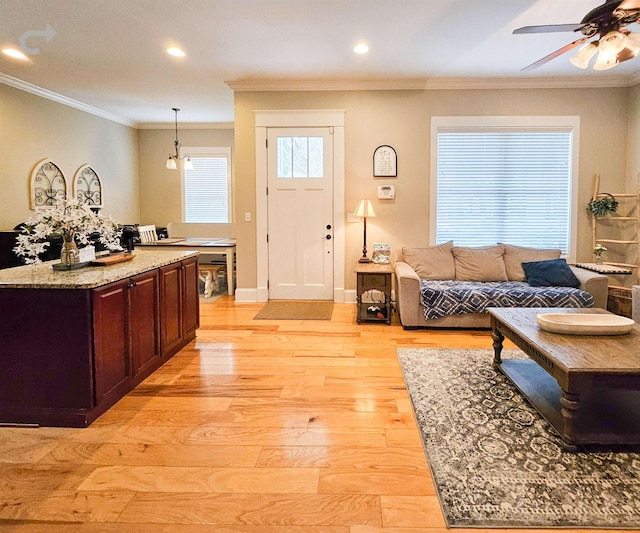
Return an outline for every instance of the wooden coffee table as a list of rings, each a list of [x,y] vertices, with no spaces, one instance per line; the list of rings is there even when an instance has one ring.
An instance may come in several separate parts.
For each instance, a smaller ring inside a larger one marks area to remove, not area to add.
[[[583,445],[640,445],[640,326],[636,324],[630,333],[616,336],[582,336],[551,333],[540,329],[536,321],[536,315],[542,313],[607,313],[601,309],[535,308],[489,308],[493,333],[494,366],[504,373],[559,433],[570,449]],[[501,359],[504,337],[509,339],[528,355],[530,359]]]

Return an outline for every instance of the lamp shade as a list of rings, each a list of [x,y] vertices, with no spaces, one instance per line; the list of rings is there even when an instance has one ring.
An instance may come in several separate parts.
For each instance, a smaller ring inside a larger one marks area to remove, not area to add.
[[[189,156],[185,156],[184,161],[184,169],[192,170],[194,168],[193,163],[190,158]]]
[[[167,169],[171,169],[173,170],[177,169],[176,160],[171,157],[167,159],[166,166]]]
[[[370,201],[365,199],[360,201],[355,210],[354,215],[357,217],[374,217],[376,216],[372,205]]]
[[[571,63],[579,68],[586,69],[588,66],[589,62],[593,56],[597,51],[597,45],[593,43],[589,43],[578,51],[575,55],[570,58]]]

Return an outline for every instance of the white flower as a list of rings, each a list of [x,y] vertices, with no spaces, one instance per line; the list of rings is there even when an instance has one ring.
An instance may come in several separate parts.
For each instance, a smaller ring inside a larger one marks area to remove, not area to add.
[[[111,219],[95,213],[86,205],[80,205],[76,198],[71,198],[53,207],[40,210],[32,217],[25,222],[23,232],[17,238],[17,244],[14,250],[17,255],[25,257],[26,263],[40,263],[39,255],[44,252],[51,243],[46,239],[51,235],[61,235],[66,242],[74,241],[80,245],[88,245],[92,242],[90,238],[93,233],[99,234],[99,241],[111,249],[120,248],[120,240],[121,232],[116,222]]]
[[[597,255],[595,256],[599,256],[601,255],[608,250],[607,249],[607,248],[600,244],[596,244],[593,249],[593,254]]]

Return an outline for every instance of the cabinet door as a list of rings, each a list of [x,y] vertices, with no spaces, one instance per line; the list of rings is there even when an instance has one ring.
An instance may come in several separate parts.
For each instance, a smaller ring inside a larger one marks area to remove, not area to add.
[[[161,333],[161,350],[162,356],[172,354],[180,345],[182,340],[183,332],[182,293],[182,263],[174,263],[160,269],[160,311]]]
[[[197,257],[183,261],[183,280],[184,284],[183,297],[183,336],[186,338],[194,338],[195,332],[199,326],[199,315],[198,266]]]
[[[156,270],[131,278],[129,286],[129,338],[132,376],[134,380],[142,373],[143,378],[148,372],[143,372],[158,364],[160,356],[158,301],[159,291],[158,274]]]
[[[128,380],[128,310],[127,294],[129,281],[123,280],[94,290],[93,303],[94,326],[93,324],[94,341],[95,400],[97,405],[107,395]]]

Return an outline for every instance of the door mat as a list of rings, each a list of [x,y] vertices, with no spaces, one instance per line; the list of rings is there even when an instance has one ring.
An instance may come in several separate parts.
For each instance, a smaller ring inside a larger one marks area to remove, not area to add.
[[[331,320],[334,302],[330,301],[300,301],[270,300],[264,306],[254,317],[254,319],[279,320]]]
[[[512,528],[565,528],[640,529],[640,453],[622,451],[594,453],[566,451],[558,434],[523,397],[501,372],[493,368],[493,350],[400,348],[397,352],[445,519],[448,527]],[[503,350],[503,358],[526,358],[520,350]]]

